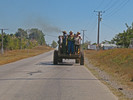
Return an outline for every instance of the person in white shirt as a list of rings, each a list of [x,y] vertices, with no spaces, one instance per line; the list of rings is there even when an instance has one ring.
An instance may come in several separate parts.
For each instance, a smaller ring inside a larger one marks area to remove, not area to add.
[[[75,41],[75,51],[76,55],[78,52],[79,54],[81,41],[82,39],[80,35],[80,32],[77,32],[77,33],[74,39]]]

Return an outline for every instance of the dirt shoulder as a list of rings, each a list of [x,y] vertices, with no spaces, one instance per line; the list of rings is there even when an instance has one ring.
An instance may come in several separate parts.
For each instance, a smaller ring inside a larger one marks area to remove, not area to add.
[[[103,64],[96,59],[95,58],[94,56],[99,54],[98,53],[94,51],[95,52],[91,51],[93,52],[89,51],[85,51],[85,56],[86,56],[85,60],[85,64],[86,66],[98,79],[109,87],[111,91],[113,91],[114,94],[119,97],[119,100],[133,100],[133,89],[131,87],[131,83],[129,86],[124,83],[129,83],[129,81],[124,82],[120,80],[122,79],[118,77],[120,77],[120,76],[113,72],[109,72],[111,71],[113,71],[109,69],[111,68],[107,68],[110,66],[105,66],[105,64],[104,62],[107,62],[103,60],[103,62],[104,64]],[[118,72],[118,68],[116,69],[114,68],[116,67],[110,67],[114,69],[113,70],[117,70]],[[106,55],[102,52],[103,53],[99,56],[103,56],[104,54],[104,56]],[[108,58],[109,60],[111,59],[109,58]],[[102,59],[101,57],[100,59]],[[105,67],[102,67],[103,66]]]

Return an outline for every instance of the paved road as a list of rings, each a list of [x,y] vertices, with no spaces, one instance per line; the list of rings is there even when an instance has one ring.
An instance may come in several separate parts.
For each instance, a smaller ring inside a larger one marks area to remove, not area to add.
[[[95,77],[83,66],[77,65],[79,64],[74,64],[73,60],[70,60],[63,64],[57,65],[53,65],[52,62],[52,56],[53,52],[49,52],[38,56],[18,61],[17,62],[0,66],[0,100],[117,100],[117,98],[110,92],[108,88],[104,85]]]

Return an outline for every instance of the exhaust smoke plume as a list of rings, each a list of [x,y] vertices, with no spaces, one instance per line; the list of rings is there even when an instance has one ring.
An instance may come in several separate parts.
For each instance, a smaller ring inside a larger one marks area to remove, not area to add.
[[[29,28],[37,28],[41,30],[45,33],[48,34],[46,33],[50,34],[55,33],[60,33],[61,31],[61,29],[53,25],[49,24],[49,22],[48,21],[41,18],[28,18],[30,19],[26,20],[25,26]]]
[[[58,41],[58,37],[60,33],[61,34],[62,33],[61,29],[56,26],[57,25],[53,25],[49,22],[51,21],[46,19],[48,18],[42,18],[34,16],[30,16],[29,18],[28,16],[28,20],[26,17],[26,21],[25,19],[23,26],[24,24],[25,29],[38,28],[40,30],[42,30],[45,36],[45,40],[47,44],[51,44],[53,40],[56,41]]]

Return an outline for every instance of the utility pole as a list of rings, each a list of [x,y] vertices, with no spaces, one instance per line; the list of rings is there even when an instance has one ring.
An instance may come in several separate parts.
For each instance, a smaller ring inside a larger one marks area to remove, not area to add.
[[[1,50],[1,54],[4,54],[3,43],[3,36],[4,30],[9,30],[7,29],[0,29],[1,31],[1,35],[2,33],[1,37],[2,37]]]
[[[102,12],[104,11],[93,11],[98,13],[98,27],[97,40],[97,50],[99,50],[99,37],[100,35],[99,36],[100,32],[100,23],[102,19],[101,16],[103,15],[100,13],[104,13],[106,11]]]
[[[22,49],[22,32],[20,35],[20,43],[21,41],[20,46],[21,51]]]
[[[80,30],[83,31],[83,45],[84,43],[84,32],[88,30]]]

